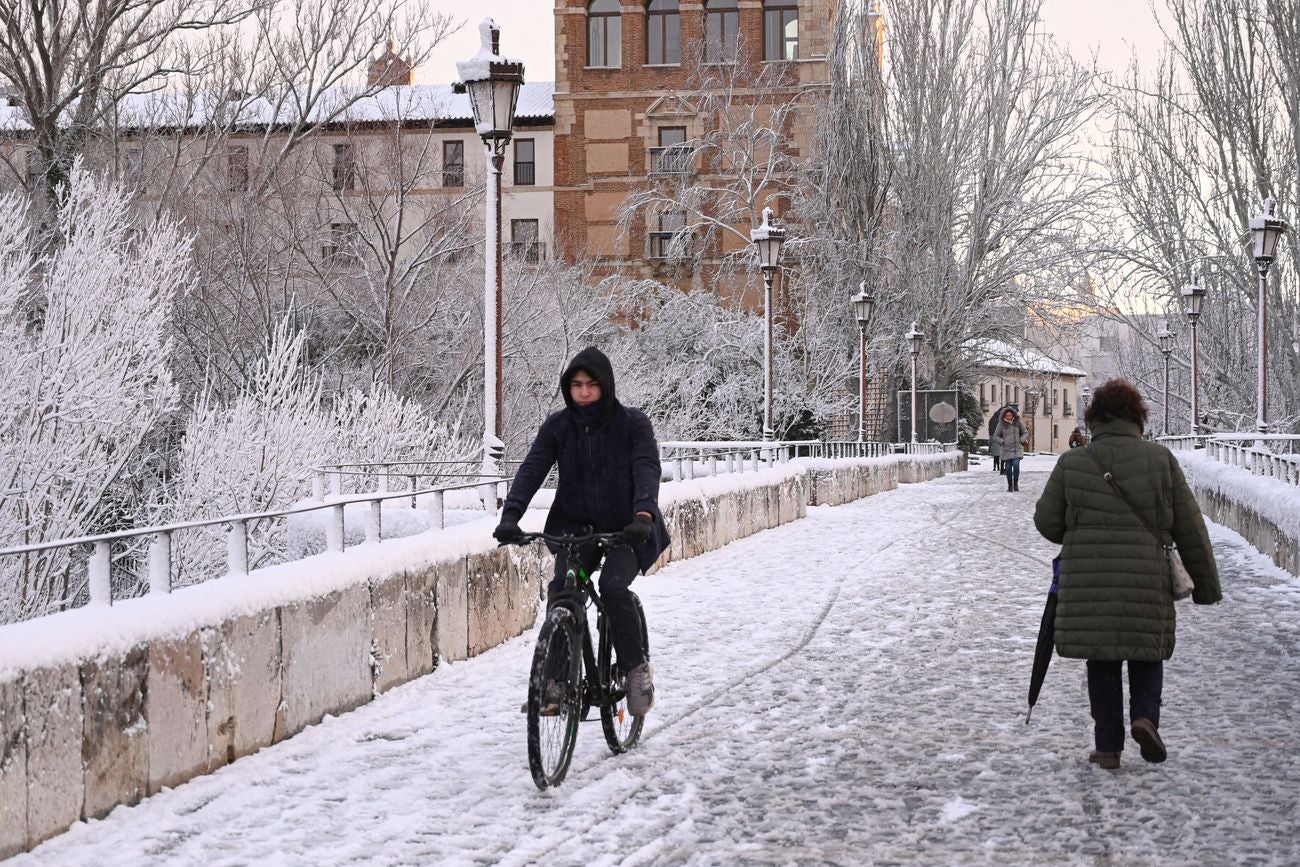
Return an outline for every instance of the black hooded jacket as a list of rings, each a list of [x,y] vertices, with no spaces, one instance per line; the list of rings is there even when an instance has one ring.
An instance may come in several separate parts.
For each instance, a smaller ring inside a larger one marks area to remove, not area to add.
[[[544,527],[548,533],[577,533],[589,526],[598,532],[617,532],[629,525],[638,511],[652,514],[654,528],[650,540],[637,548],[639,567],[644,573],[671,541],[657,503],[661,472],[658,448],[651,423],[642,411],[625,407],[617,400],[612,366],[605,354],[590,346],[574,357],[561,376],[560,386],[567,408],[551,414],[543,423],[511,485],[503,510],[522,514],[551,469],[558,464],[558,486]],[[600,384],[601,398],[593,407],[577,407],[570,394],[570,380],[581,369]]]

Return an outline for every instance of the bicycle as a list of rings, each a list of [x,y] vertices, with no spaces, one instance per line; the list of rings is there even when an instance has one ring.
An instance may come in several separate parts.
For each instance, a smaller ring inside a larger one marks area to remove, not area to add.
[[[559,785],[567,774],[576,744],[578,722],[586,721],[593,706],[598,708],[607,745],[615,756],[628,751],[639,741],[644,717],[631,715],[626,706],[627,692],[622,673],[613,664],[612,639],[606,627],[606,610],[578,555],[583,545],[596,545],[605,550],[622,543],[621,533],[589,533],[579,536],[524,533],[513,544],[525,545],[541,540],[563,548],[568,557],[564,591],[550,602],[534,650],[526,704],[529,768],[539,790]],[[649,659],[648,639],[643,608],[633,593],[643,648]],[[597,610],[597,643],[593,645],[587,610],[592,606]]]

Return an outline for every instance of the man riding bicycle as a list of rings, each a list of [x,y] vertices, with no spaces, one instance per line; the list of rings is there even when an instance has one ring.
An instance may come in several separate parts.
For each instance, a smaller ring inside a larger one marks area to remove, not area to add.
[[[640,410],[624,407],[616,398],[613,368],[605,354],[590,346],[575,356],[559,379],[566,408],[550,415],[543,423],[511,485],[494,538],[503,543],[516,541],[521,535],[518,521],[553,466],[558,466],[558,485],[545,524],[546,533],[622,532],[624,543],[604,551],[592,545],[579,550],[585,572],[601,569],[600,589],[619,666],[626,677],[628,712],[644,717],[654,702],[653,672],[642,648],[636,604],[629,588],[637,573],[649,568],[671,541],[657,503],[661,471],[658,449],[650,419]],[[548,600],[554,601],[563,591],[568,557],[558,546],[548,545],[556,557],[555,577],[548,587]]]

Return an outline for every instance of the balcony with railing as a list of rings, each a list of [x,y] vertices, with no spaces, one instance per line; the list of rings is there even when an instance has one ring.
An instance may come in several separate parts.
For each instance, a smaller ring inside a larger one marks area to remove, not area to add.
[[[647,258],[656,261],[682,261],[692,259],[696,253],[696,240],[693,235],[680,231],[652,231],[647,234]]]
[[[693,169],[693,154],[690,148],[680,145],[649,148],[650,168],[650,175],[674,175],[689,174]]]
[[[516,186],[531,186],[536,184],[536,164],[533,162],[514,162],[513,183]]]
[[[513,241],[508,244],[508,253],[511,258],[526,264],[537,264],[547,260],[547,246],[545,242],[537,241]]]

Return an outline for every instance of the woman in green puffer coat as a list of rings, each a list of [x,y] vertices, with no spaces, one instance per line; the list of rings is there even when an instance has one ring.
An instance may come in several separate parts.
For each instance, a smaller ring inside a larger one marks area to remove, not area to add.
[[[1142,396],[1127,381],[1115,379],[1096,389],[1084,417],[1092,433],[1092,444],[1061,455],[1035,508],[1035,526],[1046,539],[1062,545],[1058,603],[1055,622],[1055,649],[1061,657],[1086,659],[1091,712],[1095,722],[1095,748],[1088,760],[1108,769],[1118,769],[1124,742],[1121,665],[1128,662],[1130,689],[1130,731],[1146,761],[1162,762],[1168,753],[1158,732],[1164,661],[1171,657],[1175,642],[1175,614],[1168,563],[1162,546],[1106,480],[1098,460],[1166,544],[1173,542],[1195,584],[1193,603],[1214,604],[1222,599],[1218,574],[1204,519],[1176,458],[1164,446],[1140,438],[1148,415]]]

